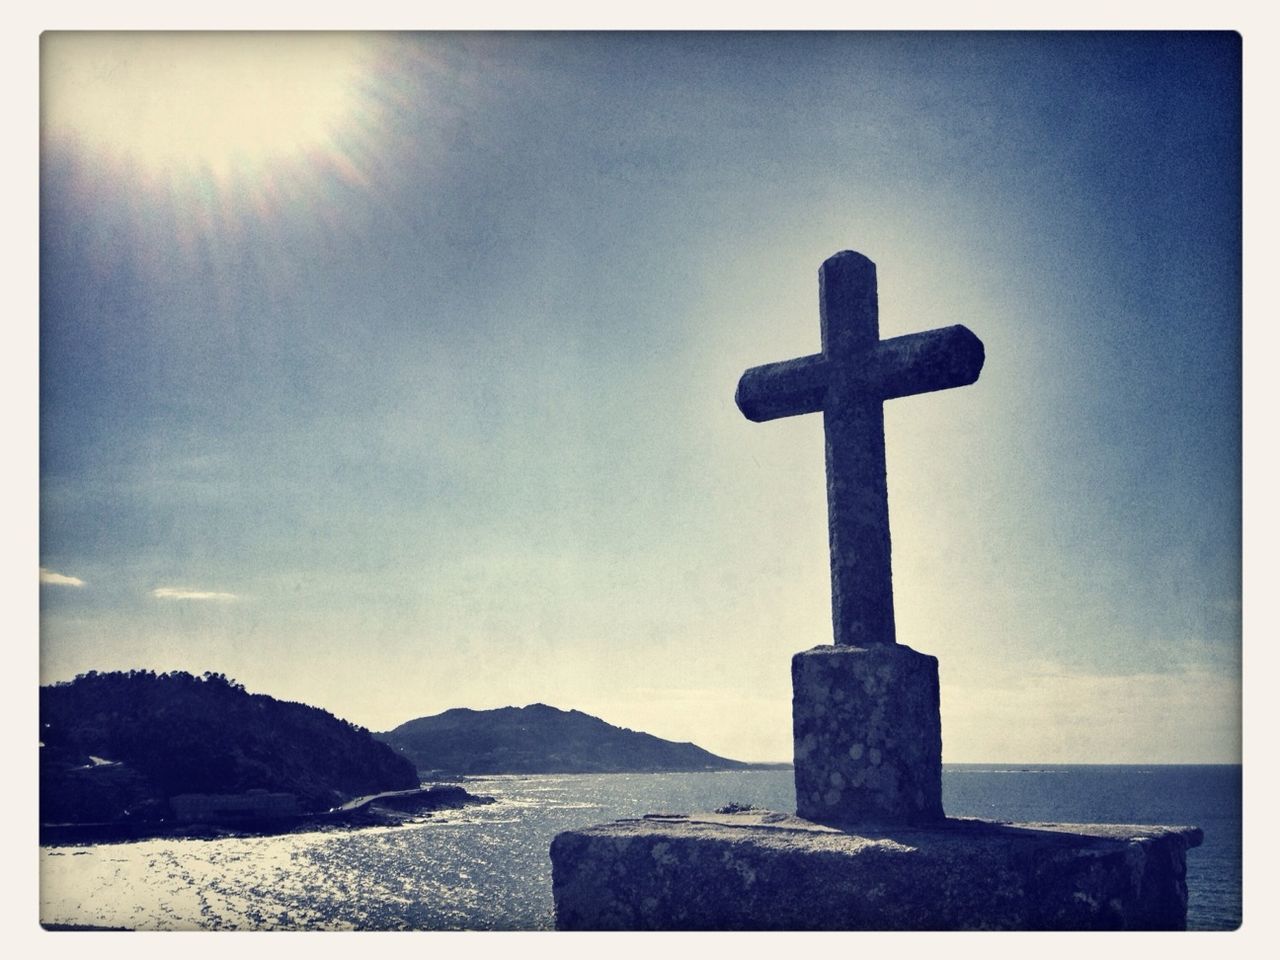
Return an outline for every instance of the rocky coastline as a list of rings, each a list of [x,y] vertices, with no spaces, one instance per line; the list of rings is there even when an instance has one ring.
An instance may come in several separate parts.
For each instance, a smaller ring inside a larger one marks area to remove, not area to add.
[[[264,836],[330,830],[350,830],[381,826],[394,826],[420,821],[439,811],[496,803],[496,798],[473,794],[453,783],[425,785],[417,789],[387,792],[360,798],[326,811],[264,816],[209,817],[193,819],[168,818],[142,821],[125,820],[95,823],[41,823],[39,843],[43,846],[72,846],[166,838],[179,839],[216,839],[230,837]]]

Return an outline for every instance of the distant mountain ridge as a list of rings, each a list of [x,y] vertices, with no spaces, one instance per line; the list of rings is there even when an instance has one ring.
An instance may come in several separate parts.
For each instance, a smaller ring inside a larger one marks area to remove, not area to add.
[[[372,734],[415,764],[419,771],[437,771],[457,774],[667,772],[748,769],[763,766],[721,757],[691,743],[670,741],[645,733],[621,728],[577,710],[562,710],[539,702],[528,706],[481,710],[455,708],[436,715],[410,720],[387,732]]]

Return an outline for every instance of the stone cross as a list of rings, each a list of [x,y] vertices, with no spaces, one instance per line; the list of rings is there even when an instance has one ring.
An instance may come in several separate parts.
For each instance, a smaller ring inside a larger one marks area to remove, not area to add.
[[[824,419],[834,635],[835,644],[861,647],[895,644],[882,401],[974,383],[984,363],[984,345],[968,328],[957,325],[880,341],[875,264],[860,253],[845,250],[824,261],[819,273],[820,320],[822,353],[748,369],[740,378],[735,399],[744,416],[755,422],[822,411]]]

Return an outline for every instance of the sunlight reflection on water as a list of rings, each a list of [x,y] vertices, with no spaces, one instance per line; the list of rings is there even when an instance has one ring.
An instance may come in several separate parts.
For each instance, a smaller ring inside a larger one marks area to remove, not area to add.
[[[164,840],[41,849],[41,920],[45,923],[155,930],[289,929],[294,930],[527,930],[553,927],[549,844],[561,830],[654,812],[710,810],[734,801],[777,810],[795,809],[790,770],[692,774],[502,777],[467,782],[470,792],[498,797],[496,804],[438,813],[430,820],[399,827],[211,840]],[[950,814],[1034,820],[1195,823],[1206,828],[1206,846],[1189,854],[1190,927],[1227,929],[1239,922],[1239,852],[1238,797],[1206,780],[1204,804],[1183,809],[1168,797],[1183,790],[1160,789],[1166,807],[1131,786],[1152,779],[1128,775],[1145,771],[1076,770],[1071,777],[974,776],[1009,772],[984,766],[983,770],[961,769],[944,772],[944,798]],[[1025,784],[1021,792],[1008,789],[1011,778]]]

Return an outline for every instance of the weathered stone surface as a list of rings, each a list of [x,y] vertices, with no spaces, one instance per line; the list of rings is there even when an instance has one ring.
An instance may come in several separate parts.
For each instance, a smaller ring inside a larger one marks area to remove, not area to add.
[[[792,660],[794,753],[797,814],[805,819],[829,823],[926,823],[944,818],[941,794],[941,731],[937,659],[897,644],[864,648],[826,645],[796,654]]]
[[[822,353],[749,369],[740,378],[735,399],[743,414],[756,422],[823,411],[828,497],[834,643],[861,647],[895,643],[882,402],[887,399],[966,385],[976,381],[986,358],[981,340],[961,325],[880,341],[875,263],[859,253],[845,250],[825,260],[818,275]]]
[[[929,828],[889,827],[848,832],[783,814],[755,811],[734,814],[658,815],[561,833],[550,846],[558,930],[972,930],[1182,929],[1186,924],[1185,850],[1202,842],[1201,831],[1188,827],[1000,823],[951,819]]]

